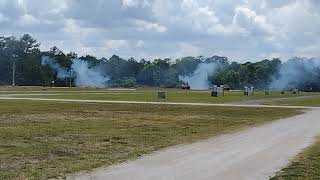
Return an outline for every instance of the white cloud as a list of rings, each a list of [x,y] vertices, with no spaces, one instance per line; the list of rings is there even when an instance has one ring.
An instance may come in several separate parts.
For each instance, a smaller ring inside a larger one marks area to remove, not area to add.
[[[122,48],[128,48],[129,46],[128,42],[125,40],[110,40],[106,42],[106,48],[109,49],[118,50]]]
[[[277,1],[259,0],[154,0],[95,0],[95,4],[90,1],[80,0],[57,1],[53,0],[0,0],[0,35],[15,35],[20,36],[25,33],[29,33],[41,41],[42,49],[47,49],[51,46],[56,45],[61,49],[67,51],[74,51],[80,54],[92,53],[98,57],[109,56],[116,53],[120,56],[127,57],[170,57],[175,58],[186,55],[212,55],[217,52],[223,55],[238,59],[249,60],[256,60],[266,57],[277,56],[285,58],[293,56],[319,56],[317,49],[320,49],[320,2],[313,0],[298,1],[294,0],[281,0]]]
[[[164,26],[157,23],[154,23],[142,20],[135,20],[134,23],[135,24],[137,29],[140,31],[149,31],[163,33],[161,32],[166,32],[167,30],[168,29]]]
[[[32,26],[40,23],[40,21],[36,18],[33,16],[29,14],[24,14],[24,15],[20,17],[17,21],[17,25],[22,26]]]
[[[0,12],[0,23],[5,22],[10,20],[2,14]]]
[[[123,0],[123,6],[126,7],[134,7],[136,8],[140,6],[141,7],[149,6],[150,5],[148,1],[146,0]]]
[[[235,9],[235,14],[233,19],[233,23],[238,26],[243,28],[243,29],[247,30],[247,32],[251,34],[258,33],[263,33],[274,34],[275,32],[274,28],[272,24],[268,23],[266,17],[262,15],[257,15],[255,11],[252,10],[247,7],[243,6],[240,6]]]
[[[317,43],[315,44],[302,47],[296,48],[296,52],[297,52],[301,55],[305,57],[310,57],[308,58],[315,57],[320,57],[319,46],[320,48],[320,43]]]
[[[201,55],[201,50],[197,47],[191,44],[183,42],[179,43],[178,42],[178,46],[179,50],[177,54],[177,56],[183,57],[184,56],[197,56]]]
[[[136,47],[139,48],[143,47],[145,44],[146,43],[142,40],[138,40],[136,44]]]

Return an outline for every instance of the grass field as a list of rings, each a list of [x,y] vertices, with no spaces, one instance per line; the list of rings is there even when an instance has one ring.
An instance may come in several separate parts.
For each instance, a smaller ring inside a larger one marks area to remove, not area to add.
[[[276,176],[271,178],[271,180],[306,180],[306,179],[311,180],[316,180],[320,179],[320,138],[318,138],[317,142],[313,145],[308,148],[303,152],[297,156],[297,158],[293,160],[289,166],[283,169],[278,173],[277,172]]]
[[[189,143],[215,136],[223,133],[227,133],[264,123],[280,118],[295,115],[302,112],[292,109],[221,107],[207,107],[160,105],[149,105],[81,103],[43,102],[14,100],[8,101],[0,100],[0,179],[42,179],[63,177],[67,174],[88,170],[121,162],[170,146],[185,143]]]
[[[210,97],[210,91],[188,91],[177,89],[169,89],[141,88],[129,90],[107,89],[99,89],[101,90],[86,88],[49,88],[45,91],[42,91],[41,88],[20,88],[16,91],[9,88],[10,89],[0,89],[0,95],[4,95],[11,94],[12,96],[25,97],[45,98],[64,99],[75,99],[98,100],[114,100],[137,101],[157,101],[180,102],[198,102],[217,103],[234,102],[248,100],[270,99],[275,98],[284,98],[301,96],[312,95],[312,94],[303,93],[303,92],[297,95],[293,95],[289,92],[287,92],[283,95],[280,94],[280,92],[273,92],[269,95],[265,95],[263,91],[258,91],[252,96],[244,96],[242,92],[238,91],[225,92],[225,96],[214,97]],[[157,98],[157,93],[160,89],[167,92],[167,97],[165,100]]]
[[[284,101],[282,101],[272,102],[273,105],[281,105],[298,106],[320,106],[320,96],[312,96],[314,97],[310,97],[301,99],[292,99]]]

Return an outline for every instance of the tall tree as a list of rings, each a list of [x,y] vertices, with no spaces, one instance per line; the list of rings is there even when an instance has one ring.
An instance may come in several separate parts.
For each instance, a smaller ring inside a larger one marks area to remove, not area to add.
[[[12,79],[12,85],[14,86],[16,83],[16,67],[17,63],[19,65],[19,69],[18,73],[22,73],[23,64],[23,60],[27,59],[27,57],[35,56],[39,54],[40,50],[39,49],[40,43],[39,43],[33,38],[30,35],[26,34],[19,39],[13,36],[9,37],[0,37],[0,49],[1,55],[2,57],[7,59],[12,65],[12,73],[11,71]]]

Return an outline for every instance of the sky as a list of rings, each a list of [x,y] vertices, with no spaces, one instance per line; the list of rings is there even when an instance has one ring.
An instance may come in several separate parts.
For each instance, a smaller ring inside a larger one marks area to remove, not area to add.
[[[320,57],[320,1],[316,0],[63,0],[0,0],[0,36],[9,36],[14,35],[19,37],[26,33],[30,34],[40,42],[42,50],[47,50],[51,47],[56,46],[66,53],[73,51],[80,55],[90,54],[100,58],[104,57],[108,58],[114,54],[124,58],[132,57],[139,59],[170,58],[174,59],[189,56],[195,56],[202,55],[206,57],[217,55],[221,55],[240,62],[247,61],[256,61],[268,58],[278,57],[284,59],[297,56],[306,57]]]

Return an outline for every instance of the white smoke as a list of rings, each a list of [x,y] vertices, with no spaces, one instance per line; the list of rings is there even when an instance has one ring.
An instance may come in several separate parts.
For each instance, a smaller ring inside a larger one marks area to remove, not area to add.
[[[101,70],[100,66],[94,66],[90,68],[88,62],[78,59],[74,59],[71,68],[73,71],[76,78],[75,79],[75,85],[81,87],[97,87],[102,88],[107,86],[110,79],[108,76],[103,76]]]
[[[90,66],[88,62],[80,59],[73,59],[72,62],[71,68],[72,76],[74,77],[75,85],[78,87],[97,87],[101,88],[106,87],[108,86],[108,82],[110,78],[104,74],[100,66]],[[63,79],[70,76],[70,72],[69,74],[66,69],[61,67],[56,61],[56,60],[47,56],[43,56],[41,64],[44,65],[48,65],[56,72],[59,79]]]
[[[57,77],[60,79],[62,79],[66,77],[67,75],[67,73],[66,69],[61,67],[55,60],[56,59],[51,58],[47,56],[42,56],[41,59],[41,65],[43,66],[48,65],[57,73]]]
[[[197,67],[197,69],[189,76],[179,76],[179,80],[184,81],[182,82],[187,83],[190,85],[191,89],[197,89],[201,90],[205,89],[209,89],[210,85],[208,78],[214,74],[217,68],[217,65],[214,63],[200,63]]]
[[[320,77],[320,60],[315,58],[308,59],[306,58],[301,58],[295,57],[297,58],[293,58],[282,64],[279,70],[279,75],[276,77],[274,77],[272,82],[270,83],[269,88],[275,90],[288,90],[297,88],[302,87],[306,85],[306,83],[314,81],[316,78]]]

